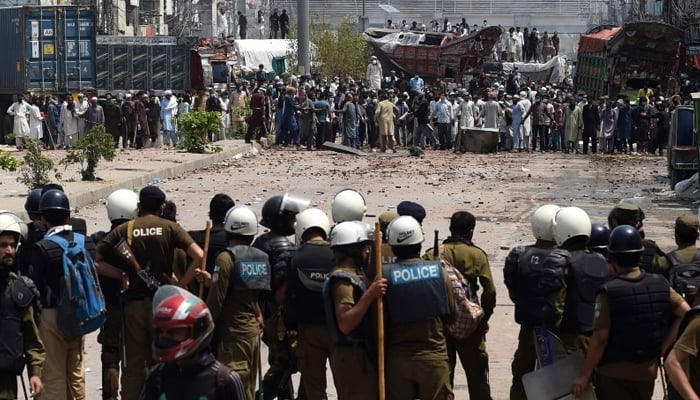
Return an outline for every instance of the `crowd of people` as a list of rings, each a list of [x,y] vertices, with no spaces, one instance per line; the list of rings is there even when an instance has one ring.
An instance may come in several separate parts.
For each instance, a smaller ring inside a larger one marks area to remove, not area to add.
[[[88,234],[86,221],[71,216],[69,199],[60,186],[52,184],[30,192],[24,207],[32,220],[25,222],[10,212],[0,212],[0,264],[7,300],[17,307],[0,309],[3,320],[18,322],[0,329],[9,351],[0,356],[0,395],[17,399],[17,374],[27,365],[31,394],[52,399],[85,399],[84,335],[65,337],[60,320],[63,252],[52,235],[83,247],[94,259],[106,305],[106,321],[100,331],[103,399],[282,399],[327,397],[326,365],[329,361],[339,399],[378,399],[378,379],[375,302],[384,299],[386,396],[390,399],[452,398],[457,355],[466,374],[470,399],[491,399],[486,337],[496,304],[496,289],[487,254],[472,242],[477,219],[467,211],[455,211],[450,220],[449,235],[441,244],[426,245],[422,225],[428,213],[420,204],[408,200],[378,216],[380,233],[364,222],[367,205],[361,193],[350,188],[335,194],[330,215],[310,205],[310,200],[287,193],[270,197],[262,206],[260,223],[256,212],[220,192],[209,202],[210,229],[187,232],[177,221],[176,207],[157,186],[146,186],[138,194],[129,189],[117,189],[105,201],[110,230]],[[557,335],[568,354],[583,352],[586,358],[579,377],[570,384],[577,397],[594,385],[600,399],[652,399],[660,356],[664,357],[670,381],[683,398],[693,398],[700,389],[696,347],[700,326],[689,306],[698,302],[692,275],[677,275],[678,267],[698,269],[696,244],[700,227],[696,214],[677,218],[674,237],[678,248],[666,254],[644,234],[644,213],[637,205],[623,202],[613,208],[606,223],[593,222],[581,208],[541,205],[531,217],[534,244],[510,249],[503,273],[520,331],[512,365],[511,399],[527,399],[523,377],[547,356],[538,352],[533,337],[540,328]],[[482,310],[470,331],[460,330],[455,320],[466,307],[460,299],[476,304]],[[269,369],[259,377],[261,340],[269,347]],[[300,387],[293,388],[290,375],[301,372]],[[690,358],[689,374],[680,366]],[[462,274],[451,279],[451,268]],[[259,235],[259,224],[269,231]]]
[[[24,140],[42,138],[48,148],[70,148],[93,126],[103,124],[117,146],[127,148],[162,147],[177,148],[179,143],[178,120],[192,109],[219,113],[220,123],[218,131],[208,131],[208,140],[215,141],[233,137],[237,132],[249,143],[273,135],[272,148],[320,149],[326,140],[369,151],[396,151],[400,148],[407,149],[414,155],[423,155],[426,149],[452,150],[456,153],[466,153],[466,132],[474,127],[498,131],[498,150],[579,153],[620,153],[661,154],[668,141],[671,112],[685,101],[677,94],[665,97],[661,88],[648,83],[632,98],[626,96],[593,98],[575,90],[572,82],[552,83],[530,81],[515,68],[506,73],[479,73],[465,83],[448,83],[441,79],[429,84],[417,74],[409,77],[402,71],[385,74],[377,57],[373,55],[362,79],[335,77],[331,79],[314,74],[269,79],[261,64],[250,81],[234,77],[232,86],[223,90],[210,89],[177,93],[167,90],[158,93],[154,90],[118,94],[115,98],[109,92],[103,99],[81,95],[18,96],[7,112],[6,126],[15,133],[17,146],[22,149]]]

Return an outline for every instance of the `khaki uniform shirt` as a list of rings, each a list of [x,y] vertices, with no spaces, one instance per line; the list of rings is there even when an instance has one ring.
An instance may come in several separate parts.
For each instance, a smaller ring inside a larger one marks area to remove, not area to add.
[[[689,362],[688,375],[692,387],[696,393],[700,392],[700,361],[698,358],[698,351],[700,348],[700,319],[698,316],[694,316],[686,328],[681,334],[673,348],[689,355]]]
[[[215,323],[215,335],[223,341],[230,337],[247,338],[261,334],[257,316],[259,312],[258,301],[261,291],[254,290],[236,291],[231,288],[236,273],[233,255],[227,251],[223,251],[217,256],[212,280],[212,284],[207,299],[207,303]]]

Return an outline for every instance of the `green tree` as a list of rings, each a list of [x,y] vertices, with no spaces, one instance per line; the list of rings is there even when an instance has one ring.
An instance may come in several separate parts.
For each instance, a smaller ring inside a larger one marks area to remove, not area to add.
[[[310,30],[312,52],[311,57],[312,68],[321,73],[322,76],[337,76],[344,77],[349,75],[358,80],[364,78],[367,63],[372,53],[371,47],[360,33],[356,31],[356,23],[347,16],[333,32],[326,23],[321,22],[319,18],[312,18]],[[292,71],[298,71],[297,47],[295,41],[290,47],[287,53],[287,62]],[[291,38],[296,40],[296,22],[290,28]]]

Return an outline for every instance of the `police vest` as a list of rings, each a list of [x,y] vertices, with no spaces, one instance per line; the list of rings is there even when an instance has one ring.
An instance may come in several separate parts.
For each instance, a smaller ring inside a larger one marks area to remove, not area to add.
[[[23,321],[26,310],[34,301],[36,297],[36,288],[31,280],[25,277],[20,277],[11,272],[6,288],[1,298],[0,311],[0,336],[3,340],[3,344],[0,348],[0,371],[7,373],[18,374],[22,372],[26,362],[24,352],[23,329]]]
[[[610,310],[611,324],[608,343],[600,365],[623,361],[635,363],[645,362],[660,357],[667,324],[669,324],[670,286],[666,279],[659,275],[642,272],[638,278],[618,276],[603,285],[599,291],[607,293]]]
[[[329,276],[335,265],[335,257],[333,252],[328,245],[324,246],[313,245],[308,243],[302,245],[297,251],[292,259],[292,270],[296,270],[299,279],[302,284],[307,290],[320,293],[326,280]]]
[[[296,249],[293,243],[289,241],[286,237],[277,235],[271,233],[267,233],[260,236],[253,242],[252,246],[263,251],[268,255],[272,273],[272,279],[271,286],[273,291],[275,290],[288,279],[291,267],[291,258]]]
[[[515,293],[515,319],[517,323],[527,327],[539,326],[551,329],[556,329],[557,312],[549,297],[555,292],[564,287],[564,271],[569,262],[570,255],[566,250],[550,248],[539,248],[530,246],[526,248],[518,260],[517,275],[517,289]]]
[[[122,288],[122,284],[120,280],[98,275],[99,284],[105,299],[106,304],[108,308],[117,307],[119,306],[120,296]],[[105,261],[114,266],[119,267],[123,266],[124,262],[116,255],[114,251],[110,251],[104,256]],[[98,231],[89,236],[96,245],[106,236],[107,232],[102,231]],[[127,270],[131,267],[125,266]]]
[[[340,280],[346,281],[352,285],[354,293],[353,297],[357,303],[367,288],[360,276],[343,271],[338,270],[331,273],[324,285],[322,292],[327,324],[332,341],[336,345],[347,345],[351,344],[355,341],[370,337],[370,328],[369,317],[370,313],[367,313],[358,327],[347,336],[339,329],[332,290],[334,283]]]
[[[389,318],[394,323],[406,323],[432,319],[449,315],[449,307],[443,271],[438,261],[418,261],[416,262],[383,264],[383,275],[388,281],[388,295],[385,300]]]
[[[234,259],[234,271],[230,288],[236,291],[241,290],[270,290],[270,286],[271,272],[267,254],[251,246],[239,245],[225,249],[233,255]]]
[[[561,331],[575,333],[590,333],[593,329],[594,312],[596,295],[601,285],[609,280],[610,272],[609,265],[603,256],[597,253],[587,252],[583,250],[570,251],[571,257],[571,265],[570,272],[567,278],[567,296]]]
[[[296,327],[298,323],[308,323],[323,324],[327,320],[323,303],[322,292],[325,282],[335,265],[335,257],[328,242],[303,243],[295,253],[291,261],[293,270],[287,290],[285,306],[285,323],[292,327]]]
[[[27,238],[20,238],[20,242],[22,243],[18,250],[18,258],[17,256],[19,270],[21,275],[28,276],[32,275],[34,273],[30,269],[32,261],[32,249],[35,244],[42,240],[47,230],[45,226],[40,221],[32,221],[27,224],[28,229]]]
[[[644,250],[641,254],[639,262],[639,265],[642,270],[649,272],[651,272],[653,264],[654,258],[657,254],[660,255],[664,255],[658,248],[655,242],[647,239],[643,239]]]

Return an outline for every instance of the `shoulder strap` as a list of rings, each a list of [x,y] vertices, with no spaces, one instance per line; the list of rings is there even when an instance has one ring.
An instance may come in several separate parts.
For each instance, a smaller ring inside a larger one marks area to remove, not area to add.
[[[679,259],[677,255],[677,251],[672,251],[666,254],[667,259],[670,263],[672,268],[675,267],[679,266],[681,264]],[[698,252],[694,257],[694,261],[699,258],[698,257]],[[697,251],[700,252],[700,249]]]
[[[127,243],[130,247],[131,246],[133,239],[133,233],[134,223],[134,219],[132,219],[128,221],[127,226]]]

